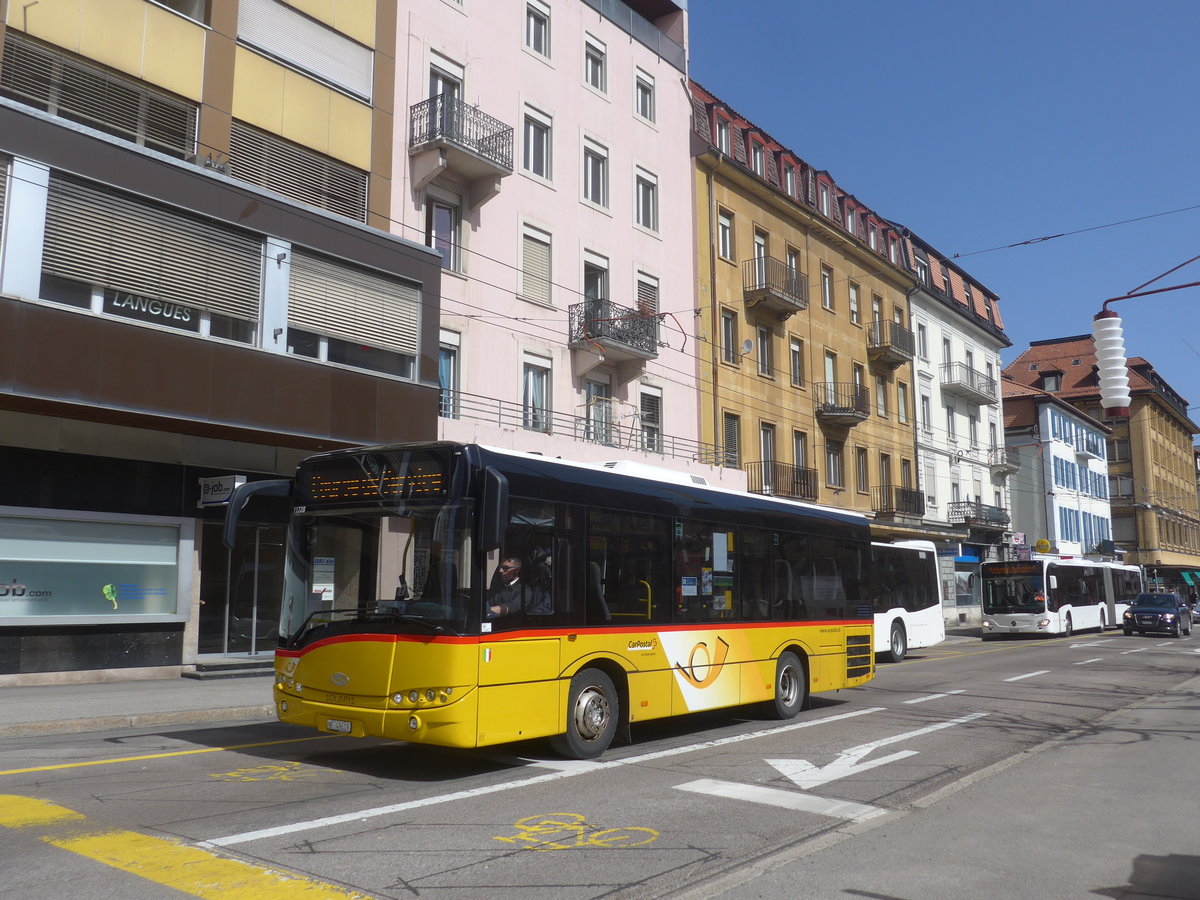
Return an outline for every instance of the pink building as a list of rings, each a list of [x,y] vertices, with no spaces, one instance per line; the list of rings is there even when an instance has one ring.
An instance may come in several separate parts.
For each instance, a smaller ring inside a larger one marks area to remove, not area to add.
[[[443,257],[441,332],[441,436],[583,460],[625,458],[732,479],[703,464],[712,452],[699,444],[694,303],[693,199],[688,148],[690,106],[686,86],[686,0],[410,0],[398,23],[396,155],[393,177],[394,230],[441,250]]]

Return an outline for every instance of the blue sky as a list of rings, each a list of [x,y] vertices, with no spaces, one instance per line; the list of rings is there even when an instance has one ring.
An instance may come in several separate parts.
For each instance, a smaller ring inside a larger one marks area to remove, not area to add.
[[[696,80],[882,215],[905,224],[999,295],[1007,332],[1015,345],[1002,356],[1007,363],[1032,340],[1086,333],[1104,298],[1120,295],[1200,253],[1200,50],[1200,2],[1188,0],[1014,0],[992,4],[974,0],[819,0],[690,0],[691,74]],[[1125,323],[1127,353],[1148,358],[1200,417],[1200,287],[1114,304]],[[1200,281],[1200,260],[1153,286]],[[1067,236],[1011,249],[996,248],[1064,232]]]

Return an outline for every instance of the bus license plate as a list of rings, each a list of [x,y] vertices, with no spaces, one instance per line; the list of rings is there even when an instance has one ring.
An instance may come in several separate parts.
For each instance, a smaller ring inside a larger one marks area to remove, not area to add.
[[[350,721],[334,719],[327,719],[327,728],[332,732],[347,734],[351,733],[353,725]]]

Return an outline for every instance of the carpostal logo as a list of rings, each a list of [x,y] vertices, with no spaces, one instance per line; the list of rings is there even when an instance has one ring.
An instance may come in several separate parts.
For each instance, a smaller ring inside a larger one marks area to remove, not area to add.
[[[652,651],[658,649],[658,642],[657,638],[642,638],[640,639],[633,639],[628,642],[627,649],[631,651]]]

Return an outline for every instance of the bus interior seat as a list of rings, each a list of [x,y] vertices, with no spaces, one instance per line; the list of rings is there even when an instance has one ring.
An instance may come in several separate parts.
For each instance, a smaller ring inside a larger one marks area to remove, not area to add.
[[[602,571],[600,565],[594,561],[589,561],[587,569],[587,582],[585,587],[586,609],[586,615],[587,621],[611,622],[612,616],[604,596]]]

